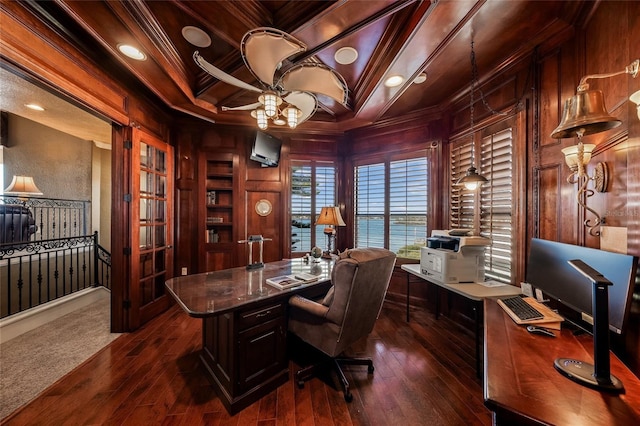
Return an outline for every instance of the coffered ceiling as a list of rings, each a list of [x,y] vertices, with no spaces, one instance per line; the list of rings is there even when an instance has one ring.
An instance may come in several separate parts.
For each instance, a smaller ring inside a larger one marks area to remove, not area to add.
[[[472,0],[393,1],[371,0],[311,1],[64,1],[35,5],[68,33],[72,41],[87,52],[104,52],[172,109],[218,123],[251,124],[255,122],[248,111],[222,111],[222,106],[233,107],[257,102],[257,94],[219,80],[206,73],[192,59],[196,49],[204,59],[224,72],[252,85],[260,84],[247,68],[240,53],[243,35],[248,31],[260,27],[271,27],[287,32],[304,43],[308,48],[282,62],[282,69],[304,62],[322,63],[334,69],[344,77],[348,87],[348,99],[344,105],[324,95],[318,95],[319,104],[315,114],[302,125],[306,129],[327,129],[343,131],[367,125],[374,122],[419,112],[437,114],[468,91],[471,75],[470,51],[473,38],[478,69],[481,79],[531,53],[534,48],[547,40],[557,39],[570,32],[580,13],[585,13],[585,2],[568,1]],[[184,27],[197,27],[211,38],[209,47],[197,47],[186,40],[182,32]],[[124,56],[116,47],[123,43],[137,46],[146,56],[146,61],[136,61]],[[352,47],[359,53],[354,63],[342,65],[334,57],[335,51],[344,47]],[[401,75],[405,81],[397,87],[385,87],[384,80],[391,75]],[[424,71],[427,79],[419,85],[413,82]]]

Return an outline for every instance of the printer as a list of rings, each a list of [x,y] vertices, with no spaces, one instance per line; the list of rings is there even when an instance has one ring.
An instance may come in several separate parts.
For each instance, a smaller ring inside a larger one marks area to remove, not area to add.
[[[490,239],[478,236],[465,236],[458,232],[443,230],[433,230],[431,237],[427,238],[427,246],[421,248],[420,269],[422,274],[444,283],[484,282],[484,248],[492,243]]]

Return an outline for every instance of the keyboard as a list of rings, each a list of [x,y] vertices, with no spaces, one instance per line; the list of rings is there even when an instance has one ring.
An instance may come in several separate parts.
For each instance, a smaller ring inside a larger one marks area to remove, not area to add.
[[[522,321],[541,319],[545,316],[539,311],[533,307],[522,298],[518,296],[513,297],[505,298],[499,300],[503,306],[509,310],[518,318]]]

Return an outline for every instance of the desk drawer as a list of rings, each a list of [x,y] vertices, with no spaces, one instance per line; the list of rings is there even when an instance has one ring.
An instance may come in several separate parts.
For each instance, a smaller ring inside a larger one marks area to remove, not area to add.
[[[266,305],[256,309],[245,311],[238,312],[239,317],[238,320],[239,331],[241,331],[259,324],[261,324],[284,315],[285,304],[281,302],[277,303]]]

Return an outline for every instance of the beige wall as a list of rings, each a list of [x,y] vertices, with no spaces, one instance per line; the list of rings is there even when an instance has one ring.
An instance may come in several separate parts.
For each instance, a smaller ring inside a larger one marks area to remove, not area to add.
[[[8,145],[4,151],[4,174],[5,186],[9,184],[14,174],[32,176],[37,186],[43,193],[42,197],[50,198],[91,201],[92,209],[87,220],[88,232],[99,231],[99,243],[110,251],[111,203],[111,150],[99,148],[91,141],[83,140],[13,114],[9,114],[8,127]]]

